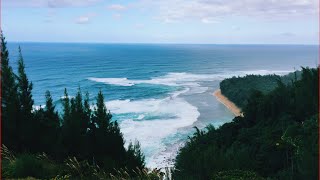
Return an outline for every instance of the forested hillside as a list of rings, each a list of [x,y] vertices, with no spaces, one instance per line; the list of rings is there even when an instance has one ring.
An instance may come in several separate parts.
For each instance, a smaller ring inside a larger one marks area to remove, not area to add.
[[[279,81],[283,82],[285,84],[291,83],[292,81],[297,80],[301,78],[301,71],[295,71],[294,73],[290,73],[286,75],[282,76],[276,75],[264,75],[266,76],[258,75],[247,75],[243,77],[235,77],[224,79],[224,80],[220,82],[220,85],[221,93],[227,97],[238,106],[238,107],[243,108],[248,102],[249,97],[253,91],[257,90],[260,91],[265,94],[271,91],[277,87]]]
[[[232,122],[227,123],[216,129],[212,126],[208,126],[207,130],[203,131],[198,130],[180,151],[176,159],[174,175],[175,179],[277,179],[318,179],[318,73],[318,69],[302,68],[301,78],[295,78],[290,82],[282,82],[279,78],[275,81],[276,76],[247,76],[243,78],[232,78],[232,81],[244,91],[239,90],[237,96],[247,100],[243,105],[240,100],[236,103],[243,107],[244,117],[235,117]],[[259,84],[259,89],[265,88],[264,92],[253,90],[248,98],[246,98],[248,91],[240,86],[251,87]],[[229,86],[222,83],[222,89]],[[228,98],[233,99],[227,94],[232,94],[232,92],[226,94]],[[230,83],[231,80],[223,81]],[[276,87],[272,90],[271,85]],[[238,79],[240,83],[236,82]]]

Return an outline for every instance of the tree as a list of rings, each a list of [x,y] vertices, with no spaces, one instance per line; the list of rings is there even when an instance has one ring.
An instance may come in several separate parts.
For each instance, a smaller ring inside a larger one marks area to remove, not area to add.
[[[55,129],[58,129],[60,126],[60,121],[57,110],[56,112],[55,109],[55,105],[53,104],[53,100],[51,95],[50,92],[51,91],[46,91],[45,97],[46,99],[45,111],[45,115],[48,120],[48,122],[49,126]]]
[[[199,130],[189,140],[184,147],[180,149],[176,158],[175,167],[176,169],[173,174],[174,179],[211,179],[215,173],[214,179],[258,179],[255,174],[267,179],[314,179],[318,178],[318,165],[317,161],[319,156],[318,147],[318,77],[319,69],[302,68],[299,78],[294,74],[286,76],[287,80],[282,77],[276,81],[271,79],[273,84],[275,81],[277,85],[267,92],[261,91],[267,84],[269,77],[259,76],[248,76],[241,78],[233,78],[224,80],[221,85],[225,87],[227,91],[226,97],[232,96],[236,99],[247,102],[243,105],[244,117],[235,117],[232,122],[226,123],[217,129],[208,129],[208,132],[203,133]],[[245,91],[239,91],[238,87],[244,89]],[[255,82],[261,80],[267,83]],[[294,80],[288,81],[293,77],[294,75]]]
[[[75,98],[75,111],[73,115],[78,120],[76,120],[79,125],[80,129],[80,133],[83,135],[86,134],[90,122],[91,110],[89,104],[89,95],[90,94],[86,93],[86,96],[84,101],[83,99],[80,87],[79,86],[77,94]]]
[[[32,128],[38,135],[39,136],[35,137],[34,141],[39,142],[35,145],[36,147],[36,151],[39,152],[45,152],[51,155],[56,155],[56,153],[59,147],[58,148],[59,141],[58,141],[60,129],[60,119],[58,115],[58,113],[55,109],[51,95],[49,91],[46,91],[45,98],[46,96],[46,103],[45,108],[40,107],[39,109],[33,112],[35,121],[35,125],[39,125]]]
[[[75,156],[78,158],[83,159],[87,158],[90,153],[89,152],[90,147],[88,147],[88,133],[90,125],[91,110],[89,103],[89,94],[87,94],[84,101],[83,99],[80,87],[75,97],[69,100],[67,90],[65,90],[65,96],[63,100],[63,111],[64,113],[63,117],[62,130],[62,142],[65,149],[66,154]]]
[[[63,120],[65,124],[67,122],[70,115],[70,102],[68,94],[66,87],[64,91],[64,96],[62,100],[63,108]]]
[[[86,130],[86,137],[85,142],[86,146],[84,147],[85,155],[89,160],[94,160],[93,156],[92,145],[96,143],[90,141],[94,141],[95,128],[91,121],[92,109],[91,111],[90,105],[89,94],[90,93],[86,92],[83,105],[83,110],[84,114],[83,115],[83,120]],[[94,164],[95,162],[93,161],[92,163]]]
[[[97,99],[96,106],[93,113],[92,122],[94,124],[90,125],[93,127],[92,132],[92,138],[94,134],[95,139],[94,142],[97,143],[93,146],[94,148],[94,156],[97,160],[98,165],[103,166],[110,171],[115,167],[119,168],[123,168],[127,165],[131,167],[137,167],[142,168],[143,166],[139,164],[141,162],[138,160],[144,160],[142,156],[140,158],[141,153],[139,145],[131,146],[130,152],[126,152],[124,145],[124,140],[117,121],[112,122],[111,120],[112,116],[110,112],[108,112],[106,107],[104,103],[104,98],[101,89],[98,94]],[[131,152],[133,147],[135,152]]]
[[[2,133],[3,140],[3,144],[14,150],[17,150],[17,144],[19,136],[18,125],[19,127],[18,111],[19,105],[18,100],[17,89],[16,78],[10,65],[9,64],[9,53],[7,49],[7,44],[4,37],[1,32],[1,93],[2,91],[1,98],[1,102],[3,126]]]
[[[61,144],[63,148],[61,151],[63,155],[61,156],[66,156],[69,152],[72,156],[74,152],[72,152],[68,151],[72,148],[72,140],[71,136],[73,132],[71,118],[71,108],[69,96],[66,88],[65,87],[64,94],[64,95],[61,101],[62,101],[63,109],[62,123],[61,132]]]
[[[75,156],[81,159],[84,158],[84,154],[85,154],[84,150],[86,146],[85,142],[86,136],[86,132],[88,127],[88,123],[84,123],[84,118],[83,120],[84,114],[83,105],[81,92],[79,87],[76,97],[69,100],[67,90],[65,90],[65,96],[63,102],[63,109],[64,113],[63,117],[62,136],[62,142],[67,154],[70,155]]]
[[[111,139],[110,135],[109,130],[110,121],[112,116],[111,115],[107,113],[107,110],[104,103],[104,98],[102,93],[100,89],[97,98],[96,106],[94,109],[92,119],[91,129],[92,133],[91,135],[92,141],[96,144],[93,144],[93,157],[98,160],[97,161],[98,164],[103,166],[108,164],[112,166],[111,164],[117,164],[117,162],[110,157],[110,149]]]
[[[24,121],[30,120],[32,116],[32,111],[34,102],[32,98],[32,91],[33,85],[31,81],[30,84],[25,71],[25,69],[24,60],[22,54],[21,49],[19,46],[19,50],[18,69],[18,87],[20,106],[20,112],[22,116],[21,118],[26,120]]]
[[[43,146],[47,147],[44,152],[49,152],[52,154],[56,152],[58,141],[58,135],[60,128],[60,119],[57,111],[55,111],[55,105],[53,104],[53,100],[49,91],[46,91],[45,97],[46,99],[46,104],[44,112],[44,120],[45,121],[41,122],[41,129],[43,133],[43,137],[47,137],[43,139]],[[48,142],[52,142],[53,143],[48,143]]]
[[[87,91],[85,96],[84,103],[84,120],[87,125],[90,124],[91,115],[92,111],[90,107],[89,100],[89,94]]]
[[[39,125],[34,122],[32,111],[34,102],[32,98],[32,88],[33,86],[31,82],[29,82],[27,75],[26,76],[24,61],[21,50],[20,46],[19,48],[18,67],[18,87],[19,109],[18,116],[19,114],[19,119],[17,127],[17,131],[21,132],[20,138],[21,142],[19,144],[24,147],[24,149],[30,149],[35,146],[34,143],[34,139],[36,135],[34,130],[32,129],[37,126]]]
[[[108,113],[104,103],[104,97],[101,90],[100,90],[98,94],[97,99],[96,107],[94,113],[94,117],[99,128],[101,128],[103,130],[107,130],[109,126],[112,116],[110,113]]]
[[[128,152],[124,149],[124,140],[117,121],[111,122],[112,115],[107,110],[104,104],[104,98],[102,92],[99,92],[97,100],[96,107],[93,112],[90,106],[89,92],[83,98],[80,87],[75,97],[70,99],[67,90],[64,91],[64,98],[62,99],[63,113],[61,120],[58,113],[55,109],[55,105],[49,90],[45,94],[46,102],[45,106],[34,110],[33,106],[34,102],[32,98],[32,83],[28,80],[20,47],[19,46],[18,75],[14,74],[9,64],[9,58],[4,37],[1,37],[1,62],[2,102],[1,106],[2,108],[4,129],[3,134],[4,142],[9,148],[4,147],[6,157],[3,165],[6,172],[5,177],[12,178],[16,178],[32,176],[46,178],[62,173],[66,173],[64,169],[65,164],[61,162],[69,156],[79,165],[78,161],[86,167],[91,168],[87,172],[91,178],[92,173],[97,164],[101,168],[103,173],[115,172],[115,169],[130,167],[134,168],[137,167],[142,168],[144,165],[144,157],[140,149],[140,144],[130,146]],[[53,173],[48,176],[48,174],[36,173],[38,169],[44,169],[41,167],[48,167],[47,172]],[[23,175],[14,175],[15,171],[23,170]],[[54,158],[54,161],[49,160],[45,153]],[[51,166],[56,163],[59,168],[57,169]],[[13,150],[17,156],[13,156],[10,150]],[[89,165],[87,162],[93,164],[94,166]],[[32,166],[35,162],[37,166]],[[28,157],[19,159],[24,156]]]
[[[143,169],[145,166],[145,157],[142,152],[141,150],[140,143],[137,141],[136,140],[134,145],[131,141],[129,144],[127,151],[127,160],[126,167],[129,169],[136,169],[138,167],[139,169]]]

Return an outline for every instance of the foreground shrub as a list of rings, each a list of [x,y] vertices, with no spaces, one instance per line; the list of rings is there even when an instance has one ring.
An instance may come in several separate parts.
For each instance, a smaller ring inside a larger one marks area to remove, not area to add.
[[[51,162],[47,159],[45,159],[42,155],[24,154],[20,154],[20,155],[11,160],[7,159],[4,158],[3,163],[3,177],[6,178],[25,178],[30,177],[44,179],[55,177],[58,172],[59,174],[59,166],[58,166],[52,162]]]
[[[214,180],[262,180],[265,179],[261,177],[255,173],[250,171],[235,170],[231,170],[229,171],[223,171],[216,173],[213,177]]]

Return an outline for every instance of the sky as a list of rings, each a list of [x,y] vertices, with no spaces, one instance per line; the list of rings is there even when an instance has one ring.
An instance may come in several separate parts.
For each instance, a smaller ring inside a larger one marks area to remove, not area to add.
[[[318,44],[319,28],[319,5],[318,0],[1,0],[1,27],[8,41],[25,42],[77,42],[100,43],[173,43],[208,44]]]

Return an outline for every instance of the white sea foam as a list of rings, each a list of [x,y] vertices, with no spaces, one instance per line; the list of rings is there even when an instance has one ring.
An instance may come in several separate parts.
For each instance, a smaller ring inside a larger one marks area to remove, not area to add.
[[[134,85],[134,81],[130,80],[129,80],[126,78],[88,78],[88,79],[93,81],[98,82],[114,85],[125,86],[130,86]]]
[[[40,106],[36,105],[34,105],[32,106],[33,110],[31,111],[36,111],[42,109],[40,108],[45,108],[45,105],[38,105]]]
[[[182,98],[176,97],[172,98],[158,99],[148,99],[136,101],[124,100],[117,100],[106,102],[106,105],[111,112],[117,114],[137,114],[138,116],[136,119],[130,118],[121,121],[120,126],[127,145],[130,141],[139,140],[143,151],[146,155],[147,166],[155,168],[162,164],[164,159],[158,157],[165,154],[164,158],[173,155],[169,155],[176,152],[166,152],[166,145],[161,141],[166,137],[176,132],[178,128],[179,128],[191,125],[196,121],[200,114],[195,106],[192,105]],[[151,116],[157,117],[152,120],[144,119]]]
[[[144,118],[145,116],[142,114],[140,114],[137,119],[140,120]]]
[[[61,96],[60,99],[66,99],[68,97],[66,96]],[[69,99],[74,98],[74,96],[68,96]]]
[[[284,71],[262,70],[253,70],[251,71],[242,71],[228,72],[213,74],[196,74],[181,72],[183,73],[169,73],[163,76],[155,77],[150,79],[142,80],[132,80],[125,78],[96,78],[92,77],[87,79],[92,81],[99,82],[112,85],[125,86],[132,86],[138,84],[154,84],[158,85],[177,86],[199,86],[198,82],[204,81],[208,81],[223,80],[224,78],[228,78],[234,76],[244,76],[248,74],[263,75],[274,74],[283,75],[288,73],[292,71]]]
[[[126,78],[87,78],[92,81],[99,82],[112,85],[127,86],[132,86],[138,84],[148,84],[165,85],[169,86],[190,85],[197,85],[197,81],[209,80],[213,78],[216,78],[211,75],[202,74],[202,75],[186,73],[168,73],[167,75],[145,80],[130,80]]]
[[[174,158],[181,144],[179,141],[171,141],[171,136],[178,132],[178,129],[184,127],[192,125],[198,118],[200,114],[197,108],[189,103],[179,95],[186,95],[203,93],[207,91],[209,87],[204,87],[202,82],[208,82],[220,80],[234,76],[243,76],[247,74],[261,74],[259,75],[276,74],[281,75],[289,73],[291,71],[276,71],[258,70],[256,71],[243,71],[229,72],[214,74],[202,74],[180,73],[168,73],[167,75],[141,80],[132,80],[125,78],[87,78],[93,81],[112,85],[123,86],[131,86],[139,84],[148,84],[172,86],[176,86],[183,87],[183,90],[176,91],[169,94],[169,96],[163,99],[145,99],[133,101],[128,99],[126,100],[115,100],[106,102],[106,106],[111,112],[119,117],[121,130],[126,141],[126,146],[131,141],[139,140],[143,151],[146,156],[147,167],[156,168],[171,166]],[[169,138],[171,143],[169,146],[163,141],[167,138]]]

